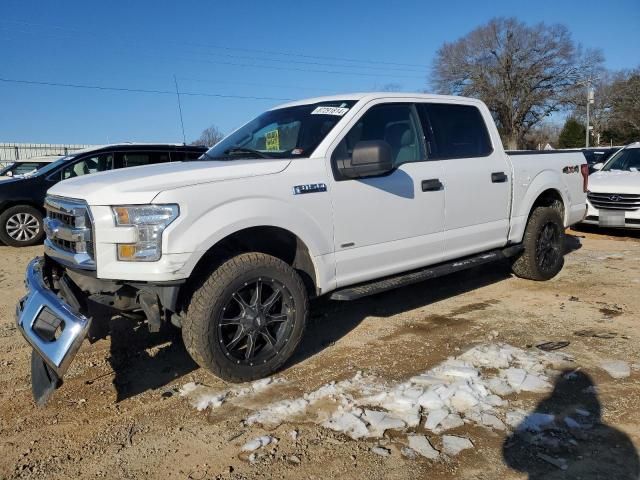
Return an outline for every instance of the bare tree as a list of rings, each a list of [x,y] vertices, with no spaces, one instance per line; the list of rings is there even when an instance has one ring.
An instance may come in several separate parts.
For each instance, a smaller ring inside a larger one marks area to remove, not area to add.
[[[630,72],[622,72],[613,82],[611,86],[611,116],[610,121],[612,125],[622,130],[628,131],[630,136],[635,137],[636,141],[640,139],[640,67]]]
[[[210,147],[214,145],[220,141],[225,135],[214,125],[212,126],[204,130],[201,134],[199,138],[192,142],[192,145],[202,145]]]
[[[438,51],[432,69],[432,83],[439,93],[470,96],[482,99],[493,114],[505,142],[509,148],[516,148],[524,143],[525,134],[534,126],[554,112],[569,106],[573,95],[580,82],[595,76],[602,63],[602,57],[598,51],[583,52],[582,48],[574,43],[566,26],[540,24],[528,26],[514,18],[496,18],[454,42],[444,44]]]

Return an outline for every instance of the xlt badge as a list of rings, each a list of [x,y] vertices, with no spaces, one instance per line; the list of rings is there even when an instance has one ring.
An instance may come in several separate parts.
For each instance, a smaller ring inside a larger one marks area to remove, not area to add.
[[[304,194],[322,192],[326,192],[327,190],[326,184],[322,183],[315,183],[317,184],[312,184],[298,185],[293,187],[293,195]]]

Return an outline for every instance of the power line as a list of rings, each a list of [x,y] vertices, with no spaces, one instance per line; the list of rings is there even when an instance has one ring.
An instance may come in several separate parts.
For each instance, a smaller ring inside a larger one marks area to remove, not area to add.
[[[396,79],[424,79],[424,75],[404,75],[391,73],[375,72],[350,71],[338,70],[334,69],[330,70],[317,68],[304,68],[292,66],[272,65],[266,65],[254,63],[229,61],[198,58],[189,58],[182,54],[179,58],[183,60],[200,63],[238,67],[282,71],[289,71],[307,73],[317,73],[346,76],[369,77],[373,77],[377,78],[384,77]],[[142,53],[137,54],[155,58],[159,58],[167,60],[167,56],[161,56],[154,54]],[[190,52],[186,55],[207,55],[206,53],[198,52]],[[256,58],[228,55],[228,57],[237,58]],[[262,61],[278,61],[282,62],[284,60],[264,59]],[[352,68],[362,68],[357,66],[349,66],[345,65],[341,67]],[[19,31],[22,33],[30,34],[36,32],[31,32]],[[367,68],[382,68],[380,67],[364,67]],[[1,31],[5,27],[0,27]],[[42,32],[37,33],[42,35]],[[171,59],[172,62],[176,59]],[[319,63],[317,65],[324,65]]]
[[[5,78],[0,77],[0,82],[19,84],[35,85],[60,87],[109,91],[153,94],[172,95],[176,95],[176,91],[137,88],[104,86],[95,85],[63,83],[57,82],[41,81]],[[199,96],[208,97],[262,100],[289,101],[294,99],[288,98],[249,96],[200,92],[181,92],[179,94],[185,96]]]
[[[167,42],[176,45],[185,45],[217,49],[229,51],[234,51],[256,53],[281,56],[288,56],[302,58],[326,60],[376,65],[407,67],[427,68],[427,65],[414,63],[388,62],[380,60],[360,59],[344,57],[313,55],[287,51],[257,49],[242,47],[233,47],[225,45],[188,42]],[[92,32],[55,25],[51,25],[18,21],[10,21],[2,20],[0,23],[19,25],[41,28],[50,28],[58,30],[92,35],[97,36],[94,32]],[[327,66],[332,66],[356,68],[378,68],[364,65],[358,66],[323,64]],[[303,63],[316,64],[314,62],[291,61],[295,63]],[[281,59],[270,59],[270,61],[284,61]],[[406,71],[420,71],[411,69]]]

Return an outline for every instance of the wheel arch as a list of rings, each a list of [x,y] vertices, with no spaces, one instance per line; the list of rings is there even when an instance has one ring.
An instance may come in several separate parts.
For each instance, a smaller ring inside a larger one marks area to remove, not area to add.
[[[196,263],[187,282],[187,288],[181,288],[184,294],[180,295],[179,304],[184,305],[188,300],[187,295],[201,284],[212,271],[231,257],[244,253],[253,252],[258,252],[270,255],[280,259],[296,270],[302,279],[310,298],[319,295],[321,291],[318,268],[312,254],[307,245],[298,235],[285,228],[268,225],[257,225],[236,230],[219,240],[206,251],[201,256]]]
[[[570,205],[568,192],[557,172],[547,170],[542,172],[528,185],[526,190],[518,202],[516,194],[516,204],[521,205],[513,213],[511,220],[511,227],[509,235],[509,240],[513,243],[518,243],[522,240],[527,223],[534,209],[540,206],[548,206],[556,208],[560,214],[566,228],[569,215],[568,209]]]

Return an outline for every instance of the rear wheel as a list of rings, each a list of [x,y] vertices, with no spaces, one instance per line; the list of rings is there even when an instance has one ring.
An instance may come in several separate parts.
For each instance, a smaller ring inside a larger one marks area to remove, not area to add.
[[[562,268],[564,263],[563,252],[565,234],[561,215],[556,208],[548,207],[538,207],[532,213],[527,224],[523,240],[524,252],[513,262],[512,269],[515,274],[520,277],[533,280],[549,280],[558,274]]]
[[[0,215],[0,239],[7,245],[15,247],[20,247],[36,245],[42,241],[44,237],[43,222],[43,216],[39,210],[29,205],[18,205],[9,208]]]
[[[293,268],[277,258],[261,253],[247,253],[231,258],[212,273],[202,286],[193,293],[182,327],[182,334],[187,350],[197,363],[223,379],[236,382],[252,380],[270,375],[279,369],[291,356],[300,342],[304,330],[308,307],[307,293],[302,280]]]

